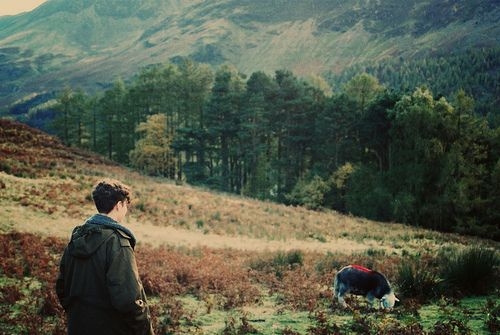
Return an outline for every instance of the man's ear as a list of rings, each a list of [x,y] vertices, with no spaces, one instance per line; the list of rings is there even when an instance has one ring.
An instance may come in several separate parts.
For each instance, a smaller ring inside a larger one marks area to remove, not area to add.
[[[118,210],[118,206],[121,206],[119,205],[120,203],[121,202],[117,202],[114,206],[111,211],[112,212],[116,210]]]

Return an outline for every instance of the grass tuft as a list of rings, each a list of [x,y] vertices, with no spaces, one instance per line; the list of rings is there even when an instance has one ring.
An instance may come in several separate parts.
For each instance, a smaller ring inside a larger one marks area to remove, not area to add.
[[[436,285],[438,282],[436,271],[427,264],[420,260],[405,259],[401,264],[398,270],[397,278],[396,282],[398,287],[398,291],[402,298],[407,297],[412,297],[421,300],[426,300],[437,295]]]
[[[443,257],[441,273],[446,287],[450,289],[454,288],[459,289],[462,294],[482,294],[487,292],[493,288],[499,282],[498,274],[495,273],[495,269],[500,263],[500,259],[498,253],[494,250],[481,247],[474,247],[459,251],[453,250],[450,255],[444,255]]]

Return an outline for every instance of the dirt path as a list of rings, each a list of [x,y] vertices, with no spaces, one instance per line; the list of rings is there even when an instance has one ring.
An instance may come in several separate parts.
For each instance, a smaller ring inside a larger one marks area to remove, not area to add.
[[[168,245],[178,247],[208,247],[217,249],[226,248],[249,251],[274,251],[281,250],[285,251],[299,249],[304,251],[331,252],[351,253],[365,250],[374,247],[381,247],[375,243],[358,243],[351,240],[341,238],[325,242],[314,240],[299,240],[295,239],[279,240],[268,240],[252,238],[244,236],[223,236],[211,233],[205,234],[199,231],[186,230],[170,226],[164,227],[140,223],[130,219],[125,225],[134,232],[140,244],[148,244],[152,246]],[[0,231],[14,230],[64,238],[69,238],[71,232],[74,227],[81,224],[83,220],[68,218],[55,218],[45,214],[41,214],[24,207],[14,206],[5,206],[0,212]]]

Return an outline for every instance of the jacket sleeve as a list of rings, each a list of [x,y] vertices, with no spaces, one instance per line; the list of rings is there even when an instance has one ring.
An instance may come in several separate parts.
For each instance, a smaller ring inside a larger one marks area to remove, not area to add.
[[[127,239],[119,238],[120,242],[119,247],[113,256],[110,262],[107,274],[107,283],[112,305],[117,310],[124,315],[126,321],[134,330],[134,334],[153,334],[151,323],[151,318],[149,312],[149,308],[139,276],[135,258],[134,252]]]
[[[62,255],[59,267],[59,272],[58,276],[56,280],[56,293],[59,301],[65,310],[66,309],[65,294],[65,262],[67,249],[65,249],[63,255]]]

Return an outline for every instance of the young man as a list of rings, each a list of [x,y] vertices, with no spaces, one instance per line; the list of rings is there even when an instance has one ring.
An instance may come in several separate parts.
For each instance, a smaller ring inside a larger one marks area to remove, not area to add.
[[[130,192],[127,186],[117,181],[107,180],[99,182],[95,187],[92,195],[98,214],[93,215],[82,225],[74,229],[70,241],[65,250],[60,263],[60,272],[56,282],[56,293],[67,315],[68,335],[84,334],[88,335],[111,334],[153,334],[149,309],[143,287],[140,281],[134,253],[136,241],[132,232],[120,224],[126,216],[130,199]]]

